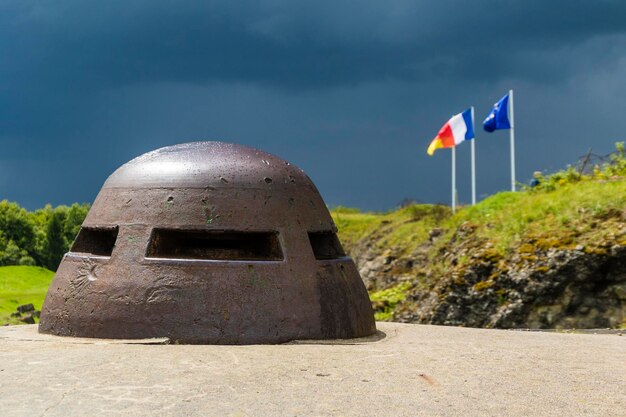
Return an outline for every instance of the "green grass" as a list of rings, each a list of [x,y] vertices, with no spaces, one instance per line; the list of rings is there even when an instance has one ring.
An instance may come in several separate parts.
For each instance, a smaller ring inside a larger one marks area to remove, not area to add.
[[[338,228],[341,241],[348,247],[350,247],[360,240],[366,237],[380,226],[383,219],[379,214],[369,213],[348,213],[331,211],[334,222]]]
[[[38,311],[40,310],[48,288],[55,273],[44,268],[28,266],[5,266],[0,268],[0,325],[6,323],[16,324],[20,322],[16,319],[10,317],[10,314],[16,311],[17,306],[25,304],[32,303]]]
[[[468,223],[475,227],[476,237],[487,239],[502,256],[528,239],[540,240],[562,238],[564,247],[570,244],[592,245],[603,240],[603,234],[616,232],[606,227],[595,227],[600,223],[611,225],[611,217],[618,218],[626,209],[626,178],[611,181],[589,180],[563,186],[553,191],[529,192],[502,192],[488,198],[474,206],[461,207],[453,217],[448,208],[434,205],[415,205],[387,213],[351,213],[344,209],[340,212],[333,211],[332,215],[339,230],[339,237],[348,250],[364,238],[373,238],[378,249],[399,249],[401,253],[409,253],[427,240],[429,231],[435,228],[441,228],[446,237],[441,241],[445,243],[462,224]]]
[[[604,232],[611,232],[607,226],[594,230],[594,223],[611,223],[611,217],[619,217],[626,207],[626,180],[621,180],[607,182],[591,180],[567,185],[554,191],[533,193],[526,192],[514,193],[509,192],[496,194],[473,207],[468,207],[458,213],[452,220],[453,224],[458,225],[464,222],[470,222],[477,227],[477,235],[491,241],[496,249],[504,254],[511,248],[520,244],[522,240],[532,238],[539,240],[562,238],[563,246],[573,243],[586,245],[602,241]]]
[[[331,210],[331,214],[338,228],[338,234],[343,245],[349,250],[360,240],[366,238],[375,238],[377,247],[383,251],[388,248],[399,248],[404,253],[409,253],[428,237],[428,232],[439,225],[442,220],[450,216],[449,208],[437,205],[420,204],[410,206],[386,213],[362,213],[344,208]]]
[[[496,194],[473,206],[461,207],[455,215],[451,215],[449,208],[436,205],[414,205],[386,213],[362,213],[357,209],[337,207],[331,213],[339,230],[339,236],[348,251],[365,238],[381,251],[392,249],[401,254],[409,254],[427,241],[430,232],[437,227],[441,235],[432,251],[437,254],[446,245],[453,244],[460,228],[465,236],[468,230],[476,237],[485,241],[502,257],[523,244],[533,245],[543,249],[550,247],[568,248],[579,245],[588,246],[594,250],[609,242],[626,245],[623,222],[626,217],[626,146],[621,142],[616,144],[616,152],[612,155],[610,163],[595,167],[592,174],[583,175],[571,167],[540,178],[539,186],[533,188],[523,187],[523,192],[503,192]]]

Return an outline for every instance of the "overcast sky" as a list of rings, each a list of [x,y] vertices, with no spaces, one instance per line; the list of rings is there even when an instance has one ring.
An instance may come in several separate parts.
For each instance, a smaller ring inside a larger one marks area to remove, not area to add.
[[[424,202],[450,202],[450,151],[445,149],[428,158],[426,148],[441,126],[453,114],[475,105],[477,122],[482,121],[495,101],[514,88],[518,179],[526,183],[536,169],[549,172],[574,163],[591,148],[598,154],[613,151],[615,142],[626,139],[626,1],[451,0],[329,1],[170,1],[0,0],[0,199],[14,200],[32,210],[41,206],[93,201],[104,180],[120,165],[138,155],[163,146],[197,140],[219,140],[250,145],[275,154],[303,168],[316,183],[328,205],[354,206],[370,210],[390,209],[407,197]],[[510,187],[508,130],[490,134],[477,129],[478,194],[480,198]],[[463,204],[470,200],[468,144],[458,148],[459,197]]]

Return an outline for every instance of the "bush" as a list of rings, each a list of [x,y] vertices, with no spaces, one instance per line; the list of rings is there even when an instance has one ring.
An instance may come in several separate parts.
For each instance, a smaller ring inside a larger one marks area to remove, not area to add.
[[[611,162],[605,165],[604,169],[605,173],[609,178],[616,177],[621,177],[626,176],[626,151],[624,142],[617,142],[616,145],[616,151],[611,157]]]
[[[21,257],[18,262],[18,265],[25,266],[34,266],[36,265],[35,260],[31,257],[27,255],[25,255]]]
[[[611,161],[601,166],[595,165],[592,175],[582,175],[576,168],[569,166],[565,169],[546,176],[541,175],[536,179],[539,181],[537,185],[533,187],[524,186],[525,189],[534,192],[550,192],[562,187],[567,186],[585,180],[604,180],[617,178],[626,176],[626,149],[623,141],[615,144],[616,148],[616,152],[611,155]]]
[[[32,265],[43,266],[52,270],[56,269],[64,253],[68,250],[76,235],[89,209],[89,204],[74,204],[70,207],[64,206],[53,207],[48,205],[34,212],[28,212],[17,204],[5,200],[0,202],[0,266],[11,265]]]

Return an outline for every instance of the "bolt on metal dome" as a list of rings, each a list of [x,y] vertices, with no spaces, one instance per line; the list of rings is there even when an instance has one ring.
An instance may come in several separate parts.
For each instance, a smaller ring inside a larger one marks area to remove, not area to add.
[[[92,206],[70,250],[64,257],[49,289],[41,313],[39,332],[67,336],[106,338],[140,338],[165,337],[184,343],[231,344],[278,343],[296,339],[326,339],[362,337],[374,334],[376,329],[369,297],[353,261],[346,256],[336,235],[336,227],[316,187],[302,170],[273,155],[247,147],[219,142],[196,142],[162,148],[145,154],[123,165],[108,178]]]

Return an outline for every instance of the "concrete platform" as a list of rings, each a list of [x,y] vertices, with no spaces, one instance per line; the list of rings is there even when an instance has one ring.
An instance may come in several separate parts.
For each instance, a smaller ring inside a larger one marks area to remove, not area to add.
[[[166,339],[135,341],[76,339],[39,335],[35,326],[12,326],[0,328],[0,416],[286,416],[626,416],[626,335],[559,334],[379,323],[380,337],[352,343],[297,343],[274,346],[224,346],[168,345]]]

